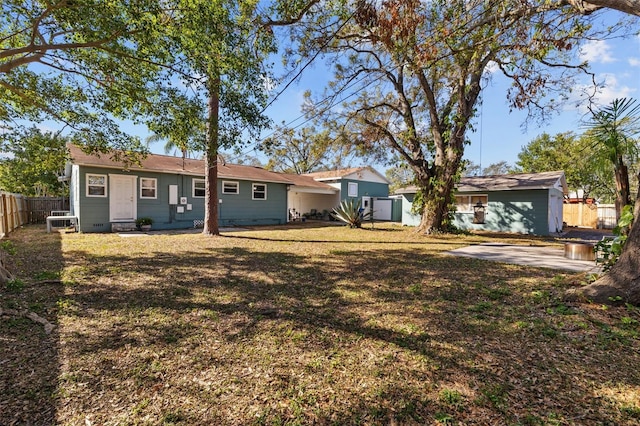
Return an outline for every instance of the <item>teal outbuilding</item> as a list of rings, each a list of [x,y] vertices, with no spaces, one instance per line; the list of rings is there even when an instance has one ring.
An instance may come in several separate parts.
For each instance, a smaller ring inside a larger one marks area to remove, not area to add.
[[[82,232],[108,232],[135,228],[136,219],[147,217],[152,219],[154,230],[191,228],[203,225],[205,201],[205,161],[192,159],[150,154],[138,164],[128,166],[106,154],[90,156],[74,145],[69,145],[70,161],[70,189],[71,215],[78,217],[78,229]],[[226,164],[218,161],[219,226],[283,224],[287,222],[287,194],[292,182],[285,174],[272,172],[259,167]]]
[[[292,189],[293,193],[289,198],[290,206],[301,212],[312,206],[319,206],[323,209],[330,209],[336,206],[343,200],[352,200],[360,203],[365,212],[373,211],[373,219],[383,221],[391,221],[394,216],[394,207],[399,212],[399,204],[389,197],[389,182],[386,177],[370,166],[315,172],[303,176],[334,190],[331,197],[317,195],[312,192],[305,192],[302,184],[298,184]]]
[[[454,225],[460,229],[516,233],[538,235],[549,235],[561,232],[563,228],[563,200],[568,191],[564,171],[552,171],[551,172],[468,177],[464,177],[456,187],[454,219]],[[409,187],[395,192],[402,196],[402,221],[404,225],[417,226],[420,222],[420,217],[412,213],[411,209],[417,188]]]

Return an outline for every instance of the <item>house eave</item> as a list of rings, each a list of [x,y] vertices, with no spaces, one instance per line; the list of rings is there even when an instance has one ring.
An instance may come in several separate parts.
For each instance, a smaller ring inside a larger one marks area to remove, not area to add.
[[[204,173],[198,173],[187,170],[173,170],[163,169],[143,168],[137,167],[125,168],[114,166],[98,164],[94,164],[86,162],[72,162],[73,165],[84,167],[92,167],[134,173],[156,173],[176,175],[181,175],[204,178]],[[288,185],[292,185],[294,182],[287,180],[275,180],[255,178],[251,178],[232,175],[222,173],[218,173],[218,179],[229,179],[247,181],[257,182],[274,183]]]
[[[296,192],[308,193],[323,194],[331,195],[336,194],[339,192],[337,189],[328,189],[309,187],[294,185],[290,188],[291,191]]]

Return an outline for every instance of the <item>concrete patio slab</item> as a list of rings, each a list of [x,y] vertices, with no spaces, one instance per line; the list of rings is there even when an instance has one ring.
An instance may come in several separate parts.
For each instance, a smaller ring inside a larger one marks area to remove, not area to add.
[[[506,263],[538,267],[567,271],[597,273],[601,272],[601,267],[597,265],[592,261],[571,260],[564,257],[564,249],[557,247],[533,246],[493,243],[483,243],[485,244],[474,245],[446,252],[451,255]]]

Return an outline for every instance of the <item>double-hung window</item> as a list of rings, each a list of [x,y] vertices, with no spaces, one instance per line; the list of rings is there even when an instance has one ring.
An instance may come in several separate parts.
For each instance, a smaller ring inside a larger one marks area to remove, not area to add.
[[[257,183],[253,183],[252,186],[252,199],[255,200],[266,200],[267,198],[267,185],[265,184]]]
[[[192,193],[192,197],[197,198],[204,198],[206,193],[205,186],[205,180],[203,179],[193,179]]]
[[[107,197],[107,175],[90,174],[86,174],[86,197]]]
[[[140,178],[140,199],[157,199],[157,179],[153,178]]]
[[[239,194],[239,182],[235,181],[223,181],[222,184],[222,193],[225,194]]]
[[[348,197],[358,197],[358,183],[356,182],[349,182],[348,185]]]

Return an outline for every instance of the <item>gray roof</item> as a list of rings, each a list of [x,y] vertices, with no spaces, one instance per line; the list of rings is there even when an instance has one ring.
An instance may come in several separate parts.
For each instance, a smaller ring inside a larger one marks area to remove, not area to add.
[[[565,193],[568,193],[565,176],[563,171],[552,171],[550,172],[532,173],[497,175],[463,177],[460,182],[456,187],[457,191],[462,193],[473,192],[504,191],[519,190],[549,189],[556,187],[560,189]],[[396,190],[397,194],[414,193],[418,190],[416,185]]]
[[[559,187],[563,189],[563,193],[567,191],[566,181],[563,171],[552,171],[550,172],[534,173],[514,174],[485,176],[467,177],[462,178],[456,189],[460,192],[494,191],[515,190],[548,189],[555,187]]]

